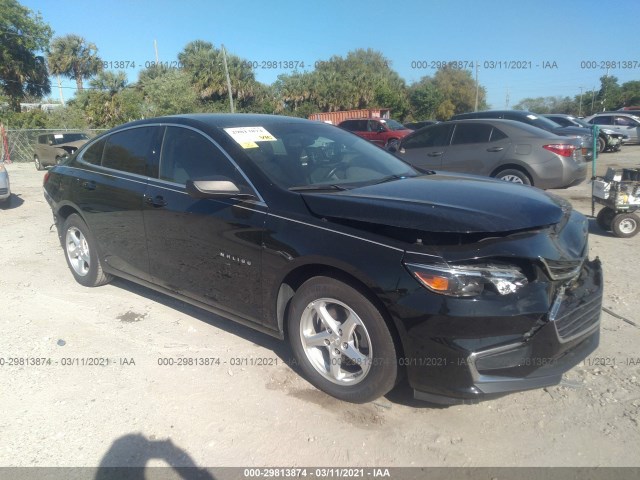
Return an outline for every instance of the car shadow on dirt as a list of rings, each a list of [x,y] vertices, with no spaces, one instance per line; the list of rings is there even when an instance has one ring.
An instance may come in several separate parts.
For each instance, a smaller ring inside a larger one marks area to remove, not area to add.
[[[0,210],[8,210],[17,208],[24,204],[24,200],[18,195],[12,193],[9,198],[2,202],[0,202]]]

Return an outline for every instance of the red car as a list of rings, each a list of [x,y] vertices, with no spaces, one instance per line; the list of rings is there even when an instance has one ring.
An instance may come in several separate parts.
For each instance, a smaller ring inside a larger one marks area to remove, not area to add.
[[[413,132],[397,121],[389,119],[368,119],[351,119],[343,121],[338,126],[374,143],[387,149],[396,148],[402,138]]]

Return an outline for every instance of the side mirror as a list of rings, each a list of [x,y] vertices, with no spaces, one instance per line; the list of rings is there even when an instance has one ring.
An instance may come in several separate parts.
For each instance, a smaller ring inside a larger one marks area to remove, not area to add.
[[[186,190],[189,195],[194,198],[198,198],[202,199],[213,198],[221,199],[226,198],[255,198],[254,195],[243,193],[240,190],[234,182],[221,176],[218,180],[188,180],[186,184]]]

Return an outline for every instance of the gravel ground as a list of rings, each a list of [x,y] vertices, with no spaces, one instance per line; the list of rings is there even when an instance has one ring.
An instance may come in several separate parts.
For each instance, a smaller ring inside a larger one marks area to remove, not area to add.
[[[439,408],[414,401],[406,384],[376,402],[360,405],[342,403],[314,389],[289,366],[290,352],[286,344],[121,279],[95,290],[79,286],[68,271],[41,187],[43,174],[30,164],[8,164],[14,195],[10,205],[0,209],[0,364],[0,466],[156,466],[160,465],[237,466],[640,466],[640,377],[639,328],[603,312],[601,346],[586,361],[569,372],[561,386],[520,393],[479,404]],[[639,267],[640,237],[621,239],[599,229],[591,220],[591,255],[603,259],[606,282],[604,306],[640,325]],[[640,146],[629,145],[622,152],[601,155],[598,174],[608,166],[640,166]],[[590,214],[590,185],[585,184],[554,192],[569,199],[579,211]],[[179,359],[211,359],[208,365],[175,365]],[[33,365],[10,365],[11,358],[28,358]],[[88,365],[96,358],[109,365]]]

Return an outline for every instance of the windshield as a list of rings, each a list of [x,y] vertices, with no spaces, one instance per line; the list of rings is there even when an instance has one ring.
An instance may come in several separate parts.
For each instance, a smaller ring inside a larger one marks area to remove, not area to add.
[[[391,130],[393,131],[400,130],[406,130],[407,128],[403,125],[400,123],[394,120],[389,119],[385,119],[384,121],[386,126]]]
[[[347,188],[376,183],[391,177],[401,178],[418,174],[413,168],[381,148],[359,137],[337,127],[320,123],[277,122],[260,127],[265,138],[272,138],[267,141],[254,141],[244,143],[233,137],[233,129],[226,129],[227,133],[244,148],[244,151],[272,182],[286,189],[309,186],[312,190],[316,185],[320,190],[323,186],[338,190],[337,186]]]
[[[545,117],[543,117],[533,114],[529,114],[525,117],[529,120],[528,122],[530,124],[548,131],[561,127],[559,124]]]
[[[62,144],[77,141],[84,140],[88,140],[88,136],[83,133],[66,133],[62,134],[54,134],[54,144]]]
[[[572,121],[578,124],[583,127],[590,129],[594,127],[590,124],[581,119],[574,117],[569,117]]]

